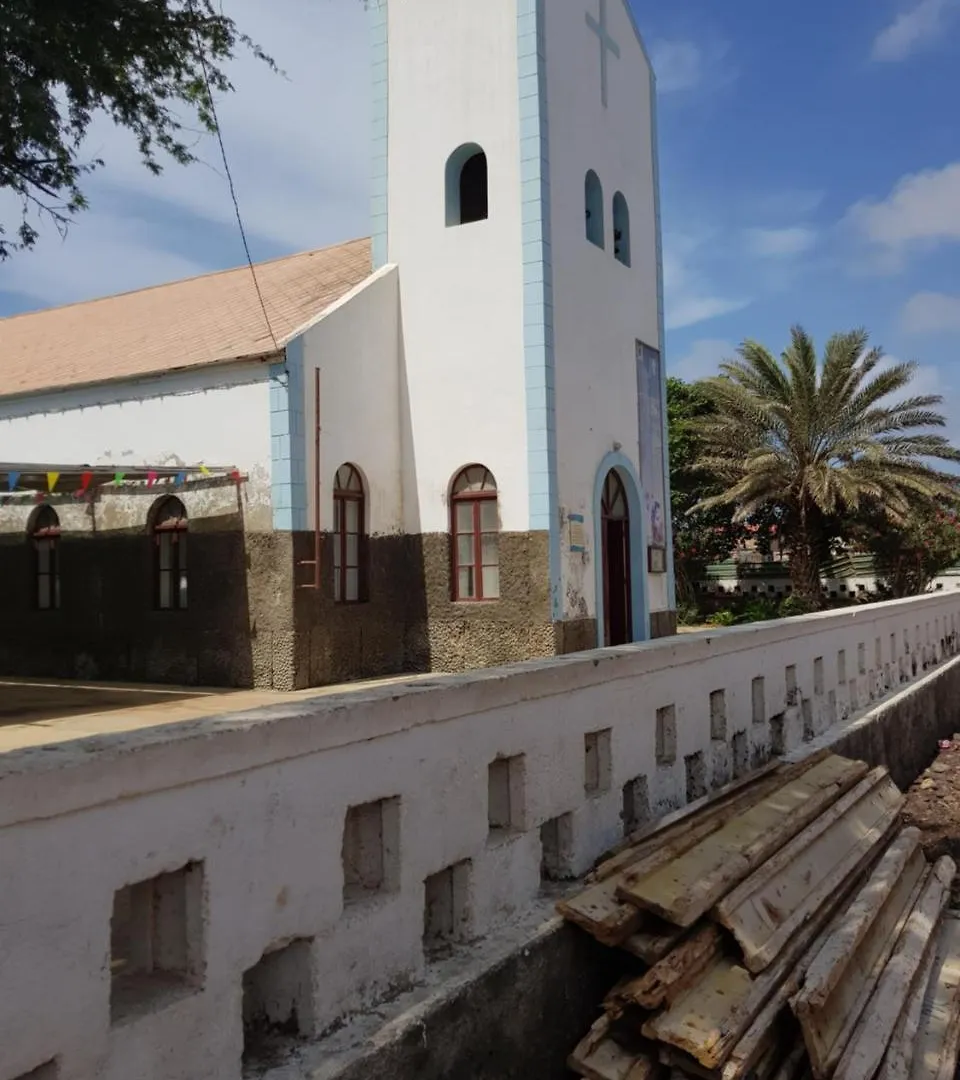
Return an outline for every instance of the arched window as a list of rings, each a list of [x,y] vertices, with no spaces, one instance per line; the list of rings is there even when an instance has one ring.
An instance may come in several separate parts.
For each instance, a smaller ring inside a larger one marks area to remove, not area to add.
[[[174,497],[165,497],[155,505],[152,515],[152,533],[154,545],[154,585],[156,606],[162,610],[186,609],[188,602],[187,551],[187,532],[188,526],[186,510],[180,500]]]
[[[446,167],[446,224],[452,227],[488,219],[488,167],[485,152],[476,143],[460,146],[448,159]]]
[[[453,481],[451,503],[451,529],[453,541],[453,598],[458,601],[475,601],[497,599],[500,594],[499,565],[499,525],[496,481],[490,471],[481,465],[472,465],[461,471]]]
[[[602,249],[605,247],[604,206],[602,185],[596,173],[591,170],[586,173],[585,184],[585,216],[586,236],[589,241]]]
[[[40,610],[55,610],[60,608],[59,542],[60,534],[60,526],[58,516],[51,506],[44,505],[36,510],[30,522],[29,533],[34,552],[34,595],[36,607]]]
[[[613,203],[614,253],[617,260],[627,267],[631,267],[630,234],[630,220],[629,209],[626,199],[622,193],[618,191],[614,196]]]
[[[363,480],[357,468],[350,464],[343,464],[336,473],[334,488],[334,554],[333,558],[334,580],[334,600],[339,603],[358,603],[364,598],[365,540],[365,500]]]

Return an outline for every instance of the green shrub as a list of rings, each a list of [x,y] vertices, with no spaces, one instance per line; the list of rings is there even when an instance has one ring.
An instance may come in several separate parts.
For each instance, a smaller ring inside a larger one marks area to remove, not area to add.
[[[789,595],[782,600],[779,606],[779,615],[783,618],[794,617],[812,613],[814,609],[810,603],[797,595]]]
[[[780,609],[776,601],[767,597],[760,597],[748,601],[737,620],[740,623],[748,623],[771,620],[780,617]]]
[[[732,610],[728,609],[721,609],[707,618],[707,624],[713,626],[722,627],[733,626],[737,620],[736,616]]]

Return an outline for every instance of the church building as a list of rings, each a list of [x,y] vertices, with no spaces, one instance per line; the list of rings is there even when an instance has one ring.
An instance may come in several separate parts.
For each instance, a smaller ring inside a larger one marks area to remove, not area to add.
[[[286,689],[410,671],[453,671],[655,638],[676,631],[667,460],[655,81],[627,0],[371,0],[373,97],[371,236],[206,277],[0,320],[0,673]]]

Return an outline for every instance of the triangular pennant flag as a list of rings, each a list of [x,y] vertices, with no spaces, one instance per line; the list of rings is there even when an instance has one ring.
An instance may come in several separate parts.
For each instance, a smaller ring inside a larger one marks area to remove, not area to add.
[[[158,476],[157,472],[152,470],[147,472],[147,487],[152,487],[156,483]]]
[[[93,471],[84,471],[81,476],[81,485],[79,491],[81,495],[85,493],[92,481],[93,475]]]
[[[234,469],[230,474],[231,478],[236,482],[239,482],[241,478],[241,474],[239,469]]]
[[[177,473],[175,480],[175,486],[179,487],[185,483],[186,479],[186,471],[181,471]]]
[[[125,472],[116,472],[114,476],[114,484],[119,486],[122,482],[125,475]]]
[[[16,489],[21,473],[17,471],[12,471],[8,473],[8,490],[12,492]]]
[[[210,475],[210,471],[208,467],[203,464],[200,464],[199,469],[200,473],[205,476]]]
[[[46,474],[48,487],[48,491],[53,492],[60,477],[60,472],[55,471],[51,471]]]

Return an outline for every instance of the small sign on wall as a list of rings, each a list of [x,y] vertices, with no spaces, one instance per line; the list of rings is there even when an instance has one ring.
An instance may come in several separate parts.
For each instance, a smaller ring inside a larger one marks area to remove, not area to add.
[[[568,546],[571,553],[585,553],[586,549],[585,520],[582,514],[570,513],[567,517],[568,539]]]
[[[666,547],[650,546],[648,549],[648,571],[652,574],[665,574],[667,571]]]

